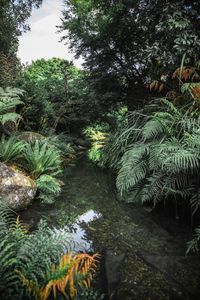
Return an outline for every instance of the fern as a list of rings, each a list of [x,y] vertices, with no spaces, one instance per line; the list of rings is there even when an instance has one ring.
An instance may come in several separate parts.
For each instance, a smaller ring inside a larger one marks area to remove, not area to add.
[[[71,299],[75,299],[74,298],[77,293],[77,286],[85,286],[89,289],[92,278],[92,273],[94,273],[96,268],[96,264],[100,255],[95,254],[91,256],[87,254],[82,253],[74,255],[70,252],[62,256],[58,265],[52,264],[50,271],[46,275],[45,281],[39,283],[32,280],[26,278],[22,272],[18,271],[18,272],[23,283],[27,288],[29,293],[33,293],[36,298],[40,300],[48,300],[53,293],[53,298],[57,300],[57,293],[63,295],[66,299],[68,293]],[[69,288],[69,294],[68,292]]]
[[[53,176],[55,176],[61,173],[61,164],[60,151],[58,151],[55,147],[51,146],[46,142],[45,142],[37,140],[33,142],[26,145],[24,153],[24,158],[26,162],[26,164],[24,164],[24,167],[31,176],[36,179],[45,174]]]
[[[61,190],[60,182],[51,176],[47,175],[42,175],[36,180],[36,184],[40,194],[39,193],[39,198],[43,200],[46,203],[50,203],[54,202],[55,196],[57,196],[60,194]]]
[[[125,153],[121,160],[121,164],[122,166],[119,172],[117,179],[117,186],[121,193],[129,189],[142,180],[146,177],[148,170],[147,161],[149,154],[149,146],[143,147],[138,146],[133,148]]]
[[[200,158],[197,152],[193,151],[191,148],[185,147],[185,145],[176,139],[173,139],[168,141],[164,142],[159,145],[159,156],[162,161],[162,169],[172,173],[181,172],[185,172],[195,170],[199,167],[200,159]]]
[[[187,249],[186,254],[187,254],[192,251],[194,252],[198,252],[200,248],[199,249],[200,245],[200,227],[198,227],[195,229],[195,233],[192,240],[187,243]]]
[[[157,138],[163,138],[164,135],[170,135],[170,131],[167,125],[167,121],[163,119],[163,114],[161,120],[161,114],[157,114],[149,121],[145,124],[143,130],[142,129],[142,134],[144,138],[144,140],[149,140]]]
[[[48,135],[45,139],[49,145],[54,147],[58,149],[60,152],[63,158],[70,157],[73,155],[74,155],[74,150],[71,145],[71,144],[66,142],[67,140],[67,135],[63,134],[65,133],[55,134],[55,133],[50,131],[49,133],[48,131]]]
[[[72,244],[70,237],[66,230],[49,229],[44,222],[41,222],[38,229],[32,233],[27,233],[26,227],[17,219],[13,212],[9,209],[0,201],[0,272],[1,278],[0,287],[0,291],[2,299],[12,299],[14,294],[17,300],[23,299],[27,299],[26,289],[22,286],[20,277],[16,270],[17,270],[23,274],[28,278],[38,283],[45,281],[47,273],[51,271],[52,264],[58,262],[61,256],[71,249],[70,244]]]
[[[23,142],[19,141],[14,137],[10,137],[9,139],[5,139],[5,137],[3,136],[0,141],[0,161],[3,162],[7,162],[15,160],[21,155],[25,146],[25,145]]]
[[[200,179],[199,175],[200,169],[200,133],[199,129],[200,121],[199,115],[194,111],[190,112],[185,106],[179,109],[167,100],[163,98],[161,107],[157,105],[157,101],[148,105],[141,111],[133,113],[133,117],[128,125],[119,129],[117,133],[110,138],[108,145],[104,148],[106,160],[110,160],[110,164],[118,173],[116,182],[118,190],[124,195],[125,200],[139,203],[151,202],[154,206],[160,201],[178,199],[191,202],[193,213],[197,211],[200,205],[198,190]]]
[[[7,89],[0,88],[0,122],[1,124],[5,124],[6,122],[11,121],[16,123],[21,117],[20,115],[12,111],[17,107],[15,106],[19,105],[24,103],[20,100],[20,96],[24,93],[24,91],[19,89],[13,88],[5,88]]]

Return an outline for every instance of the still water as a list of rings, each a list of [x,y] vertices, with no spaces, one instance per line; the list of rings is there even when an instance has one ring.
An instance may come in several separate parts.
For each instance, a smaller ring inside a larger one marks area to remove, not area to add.
[[[114,191],[111,177],[104,169],[103,171],[86,160],[78,161],[76,166],[67,168],[62,179],[65,185],[61,197],[52,205],[42,205],[36,202],[26,211],[21,213],[21,218],[34,229],[41,218],[46,220],[50,226],[54,226],[58,228],[64,228],[69,231],[73,239],[78,246],[80,250],[104,253],[108,250],[112,252],[117,257],[123,254],[125,258],[121,264],[120,269],[120,279],[118,283],[117,290],[118,299],[127,300],[147,300],[200,299],[200,267],[199,258],[196,256],[185,257],[186,243],[189,237],[188,229],[183,226],[179,228],[175,223],[173,233],[166,228],[160,225],[159,219],[143,209],[117,201]],[[176,221],[170,220],[171,224]]]

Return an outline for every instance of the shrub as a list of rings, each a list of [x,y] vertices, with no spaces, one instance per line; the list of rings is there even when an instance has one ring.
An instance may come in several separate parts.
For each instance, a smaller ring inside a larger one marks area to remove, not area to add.
[[[92,143],[91,149],[89,149],[88,154],[89,159],[94,162],[101,166],[103,166],[103,159],[102,154],[103,156],[103,148],[105,145],[107,139],[108,139],[110,127],[108,123],[96,123],[94,124],[89,126],[84,129],[83,132],[91,141]]]
[[[25,145],[22,141],[18,141],[15,137],[11,137],[7,139],[3,136],[0,141],[0,161],[3,162],[9,162],[17,159],[22,153],[25,146]]]
[[[161,99],[147,106],[141,111],[137,111],[130,115],[130,120],[128,125],[122,128],[108,141],[108,145],[104,148],[104,156],[109,164],[117,170],[117,186],[121,193],[125,195],[126,201],[143,203],[149,202],[155,205],[160,201],[164,201],[168,199],[178,201],[190,201],[193,208],[193,213],[198,209],[199,203],[198,199],[200,191],[199,187],[200,155],[199,151],[200,147],[199,141],[200,135],[199,127],[200,123],[200,118],[196,112],[189,112],[186,107],[178,108],[166,99]]]
[[[33,142],[26,145],[24,152],[24,156],[25,162],[24,167],[29,174],[35,179],[39,178],[40,176],[45,174],[50,175],[54,177],[61,173],[61,164],[60,151],[54,147],[49,145],[47,142],[37,140]]]

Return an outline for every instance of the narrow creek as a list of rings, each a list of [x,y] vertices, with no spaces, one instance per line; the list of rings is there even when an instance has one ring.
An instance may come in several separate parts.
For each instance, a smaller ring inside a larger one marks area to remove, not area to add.
[[[50,226],[63,227],[67,226],[77,244],[82,245],[83,250],[104,253],[109,260],[107,264],[108,288],[110,294],[116,292],[112,299],[127,300],[186,299],[200,299],[200,264],[199,257],[194,255],[185,256],[186,244],[189,236],[185,227],[177,226],[173,234],[166,228],[160,225],[156,216],[140,208],[130,205],[126,205],[116,200],[115,194],[113,190],[109,174],[105,171],[100,169],[84,159],[79,161],[76,166],[66,168],[63,180],[65,184],[61,197],[52,205],[42,205],[36,202],[27,210],[21,213],[22,220],[34,227],[38,223],[41,218],[46,220]]]

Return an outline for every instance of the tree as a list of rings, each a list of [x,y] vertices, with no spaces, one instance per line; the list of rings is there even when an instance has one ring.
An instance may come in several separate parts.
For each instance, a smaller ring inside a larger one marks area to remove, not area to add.
[[[16,76],[16,71],[19,61],[16,57],[16,54],[18,46],[18,38],[23,32],[28,30],[29,28],[26,22],[28,18],[31,14],[31,12],[34,7],[38,8],[41,4],[43,0],[12,0],[0,0],[0,11],[0,85],[3,86],[11,85]]]
[[[23,70],[18,81],[18,85],[22,88],[27,91],[27,96],[24,100],[26,107],[23,115],[26,128],[30,130],[41,130],[47,128],[52,128],[55,130],[61,128],[65,130],[69,130],[69,124],[73,121],[77,125],[90,119],[93,114],[96,113],[98,104],[95,100],[95,95],[94,90],[90,84],[88,73],[75,67],[72,62],[58,58],[53,58],[49,60],[41,59],[34,62]],[[34,121],[37,115],[37,122]]]
[[[162,75],[167,70],[171,70],[180,63],[182,57],[185,53],[188,61],[196,59],[200,49],[199,18],[200,5],[199,1],[177,0],[179,1],[159,0],[115,0],[80,0],[76,1],[72,0],[65,0],[65,9],[63,12],[63,21],[60,30],[66,30],[62,40],[70,39],[71,49],[76,52],[77,57],[81,55],[85,58],[85,62],[86,67],[99,76],[107,75],[114,75],[118,77],[119,81],[123,83],[126,89],[126,95],[129,105],[133,98],[143,98],[145,89],[143,85],[152,78]]]
[[[15,53],[18,41],[18,37],[20,36],[22,32],[28,30],[29,28],[26,21],[30,16],[31,12],[34,7],[38,8],[41,4],[43,0],[23,0],[19,1],[15,0],[14,1],[8,0],[1,0],[0,15],[0,52],[3,52],[5,54]]]

